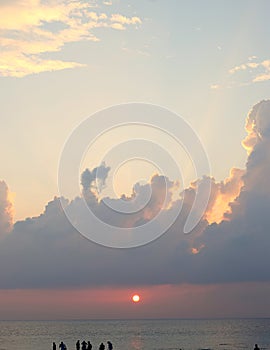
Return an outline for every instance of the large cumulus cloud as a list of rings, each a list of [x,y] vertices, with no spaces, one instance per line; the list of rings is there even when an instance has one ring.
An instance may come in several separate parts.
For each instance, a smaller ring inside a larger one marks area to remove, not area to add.
[[[104,202],[97,199],[92,184],[99,169],[89,170],[83,174],[82,181],[85,200],[95,213],[105,221],[120,227],[142,225],[159,212],[161,220],[182,205],[182,209],[180,214],[167,232],[157,240],[143,247],[131,249],[112,249],[96,245],[82,237],[71,225],[64,214],[59,198],[54,198],[46,207],[44,212],[38,217],[15,223],[12,231],[0,240],[0,288],[47,288],[70,286],[75,287],[109,285],[145,285],[191,283],[198,284],[264,281],[270,281],[269,263],[270,235],[270,195],[269,190],[270,160],[270,101],[262,101],[252,108],[248,115],[246,127],[248,135],[243,145],[249,150],[246,169],[233,169],[228,179],[218,183],[208,176],[194,182],[178,196],[173,196],[174,191],[178,191],[176,184],[161,176],[155,175],[147,185],[135,185],[132,197],[122,199],[138,205],[148,192],[152,193],[151,199],[144,208],[133,215],[120,215],[112,216]],[[196,189],[210,181],[212,185],[210,200],[205,214],[194,231],[188,235],[183,235],[183,227],[195,197]],[[68,208],[78,214],[83,198],[77,198],[70,202],[63,200]],[[99,178],[104,186],[109,169],[103,163]],[[164,183],[165,179],[170,194],[164,207]],[[118,199],[108,199],[114,202]]]
[[[203,280],[211,282],[252,280],[253,281],[270,281],[270,275],[269,268],[270,260],[269,256],[270,246],[270,194],[269,190],[270,166],[270,101],[261,101],[252,108],[248,115],[246,123],[247,136],[243,143],[249,154],[247,161],[245,172],[241,178],[242,184],[241,191],[234,201],[230,203],[230,211],[225,216],[228,221],[224,221],[218,225],[214,224],[206,228],[201,237],[197,238],[196,244],[204,247],[200,252],[200,267],[205,271]]]
[[[6,183],[4,181],[0,181],[0,236],[3,235],[8,232],[12,229],[13,217],[13,206],[11,200],[11,194]]]

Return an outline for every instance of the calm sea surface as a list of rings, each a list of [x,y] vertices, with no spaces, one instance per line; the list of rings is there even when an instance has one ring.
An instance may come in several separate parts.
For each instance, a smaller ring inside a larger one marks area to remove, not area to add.
[[[0,350],[14,349],[29,350],[43,350],[52,349],[52,340],[58,343],[62,340],[66,343],[68,350],[75,349],[75,343],[77,339],[91,341],[94,350],[98,349],[99,344],[110,339],[114,346],[114,350],[150,350],[181,349],[185,350],[214,349],[220,350],[243,349],[249,349],[253,350],[254,344],[258,343],[261,349],[270,349],[270,319],[245,319],[229,320],[146,320],[112,321],[18,321],[0,321]]]

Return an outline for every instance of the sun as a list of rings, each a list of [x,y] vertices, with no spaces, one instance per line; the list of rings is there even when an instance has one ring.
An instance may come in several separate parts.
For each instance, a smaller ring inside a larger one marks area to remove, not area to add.
[[[132,300],[134,303],[138,303],[140,300],[140,296],[137,294],[136,294],[132,296]]]

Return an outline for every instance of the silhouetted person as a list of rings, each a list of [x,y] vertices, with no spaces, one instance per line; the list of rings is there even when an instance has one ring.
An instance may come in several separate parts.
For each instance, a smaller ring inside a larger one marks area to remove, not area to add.
[[[53,342],[52,349],[55,350],[56,350],[56,344],[57,343]]]
[[[92,350],[92,345],[90,341],[88,341],[87,346],[87,350]]]
[[[61,343],[59,345],[60,350],[66,350],[67,348],[65,344],[64,344],[62,340]]]
[[[77,340],[76,345],[76,350],[80,350],[80,340]]]
[[[86,341],[82,341],[81,346],[82,344],[82,350],[87,350],[87,346],[86,348],[87,345]]]
[[[113,346],[111,342],[109,341],[107,341],[108,346],[108,350],[112,350],[113,348]]]
[[[102,342],[99,347],[99,350],[105,350],[105,346]]]
[[[258,344],[255,344],[254,350],[260,350],[260,347],[259,349]]]

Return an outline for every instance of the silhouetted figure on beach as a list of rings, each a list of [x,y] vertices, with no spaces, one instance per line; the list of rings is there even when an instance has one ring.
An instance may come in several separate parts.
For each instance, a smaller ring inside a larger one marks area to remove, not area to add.
[[[254,350],[260,350],[260,347],[259,349],[258,344],[255,344]]]
[[[105,346],[102,342],[99,347],[99,350],[105,350]]]
[[[92,345],[90,341],[88,341],[87,346],[87,350],[92,350]]]
[[[76,345],[76,350],[80,350],[80,340],[77,340]]]
[[[62,340],[61,343],[59,345],[60,350],[67,350],[67,348],[65,344],[64,344]]]
[[[113,348],[113,346],[111,342],[109,341],[107,341],[108,346],[108,350],[112,350]]]
[[[82,341],[81,346],[82,344],[82,348],[80,349],[84,350],[87,350],[87,345],[86,341]]]
[[[55,350],[56,350],[57,346],[56,348],[56,344],[57,343],[53,342],[52,349]]]

